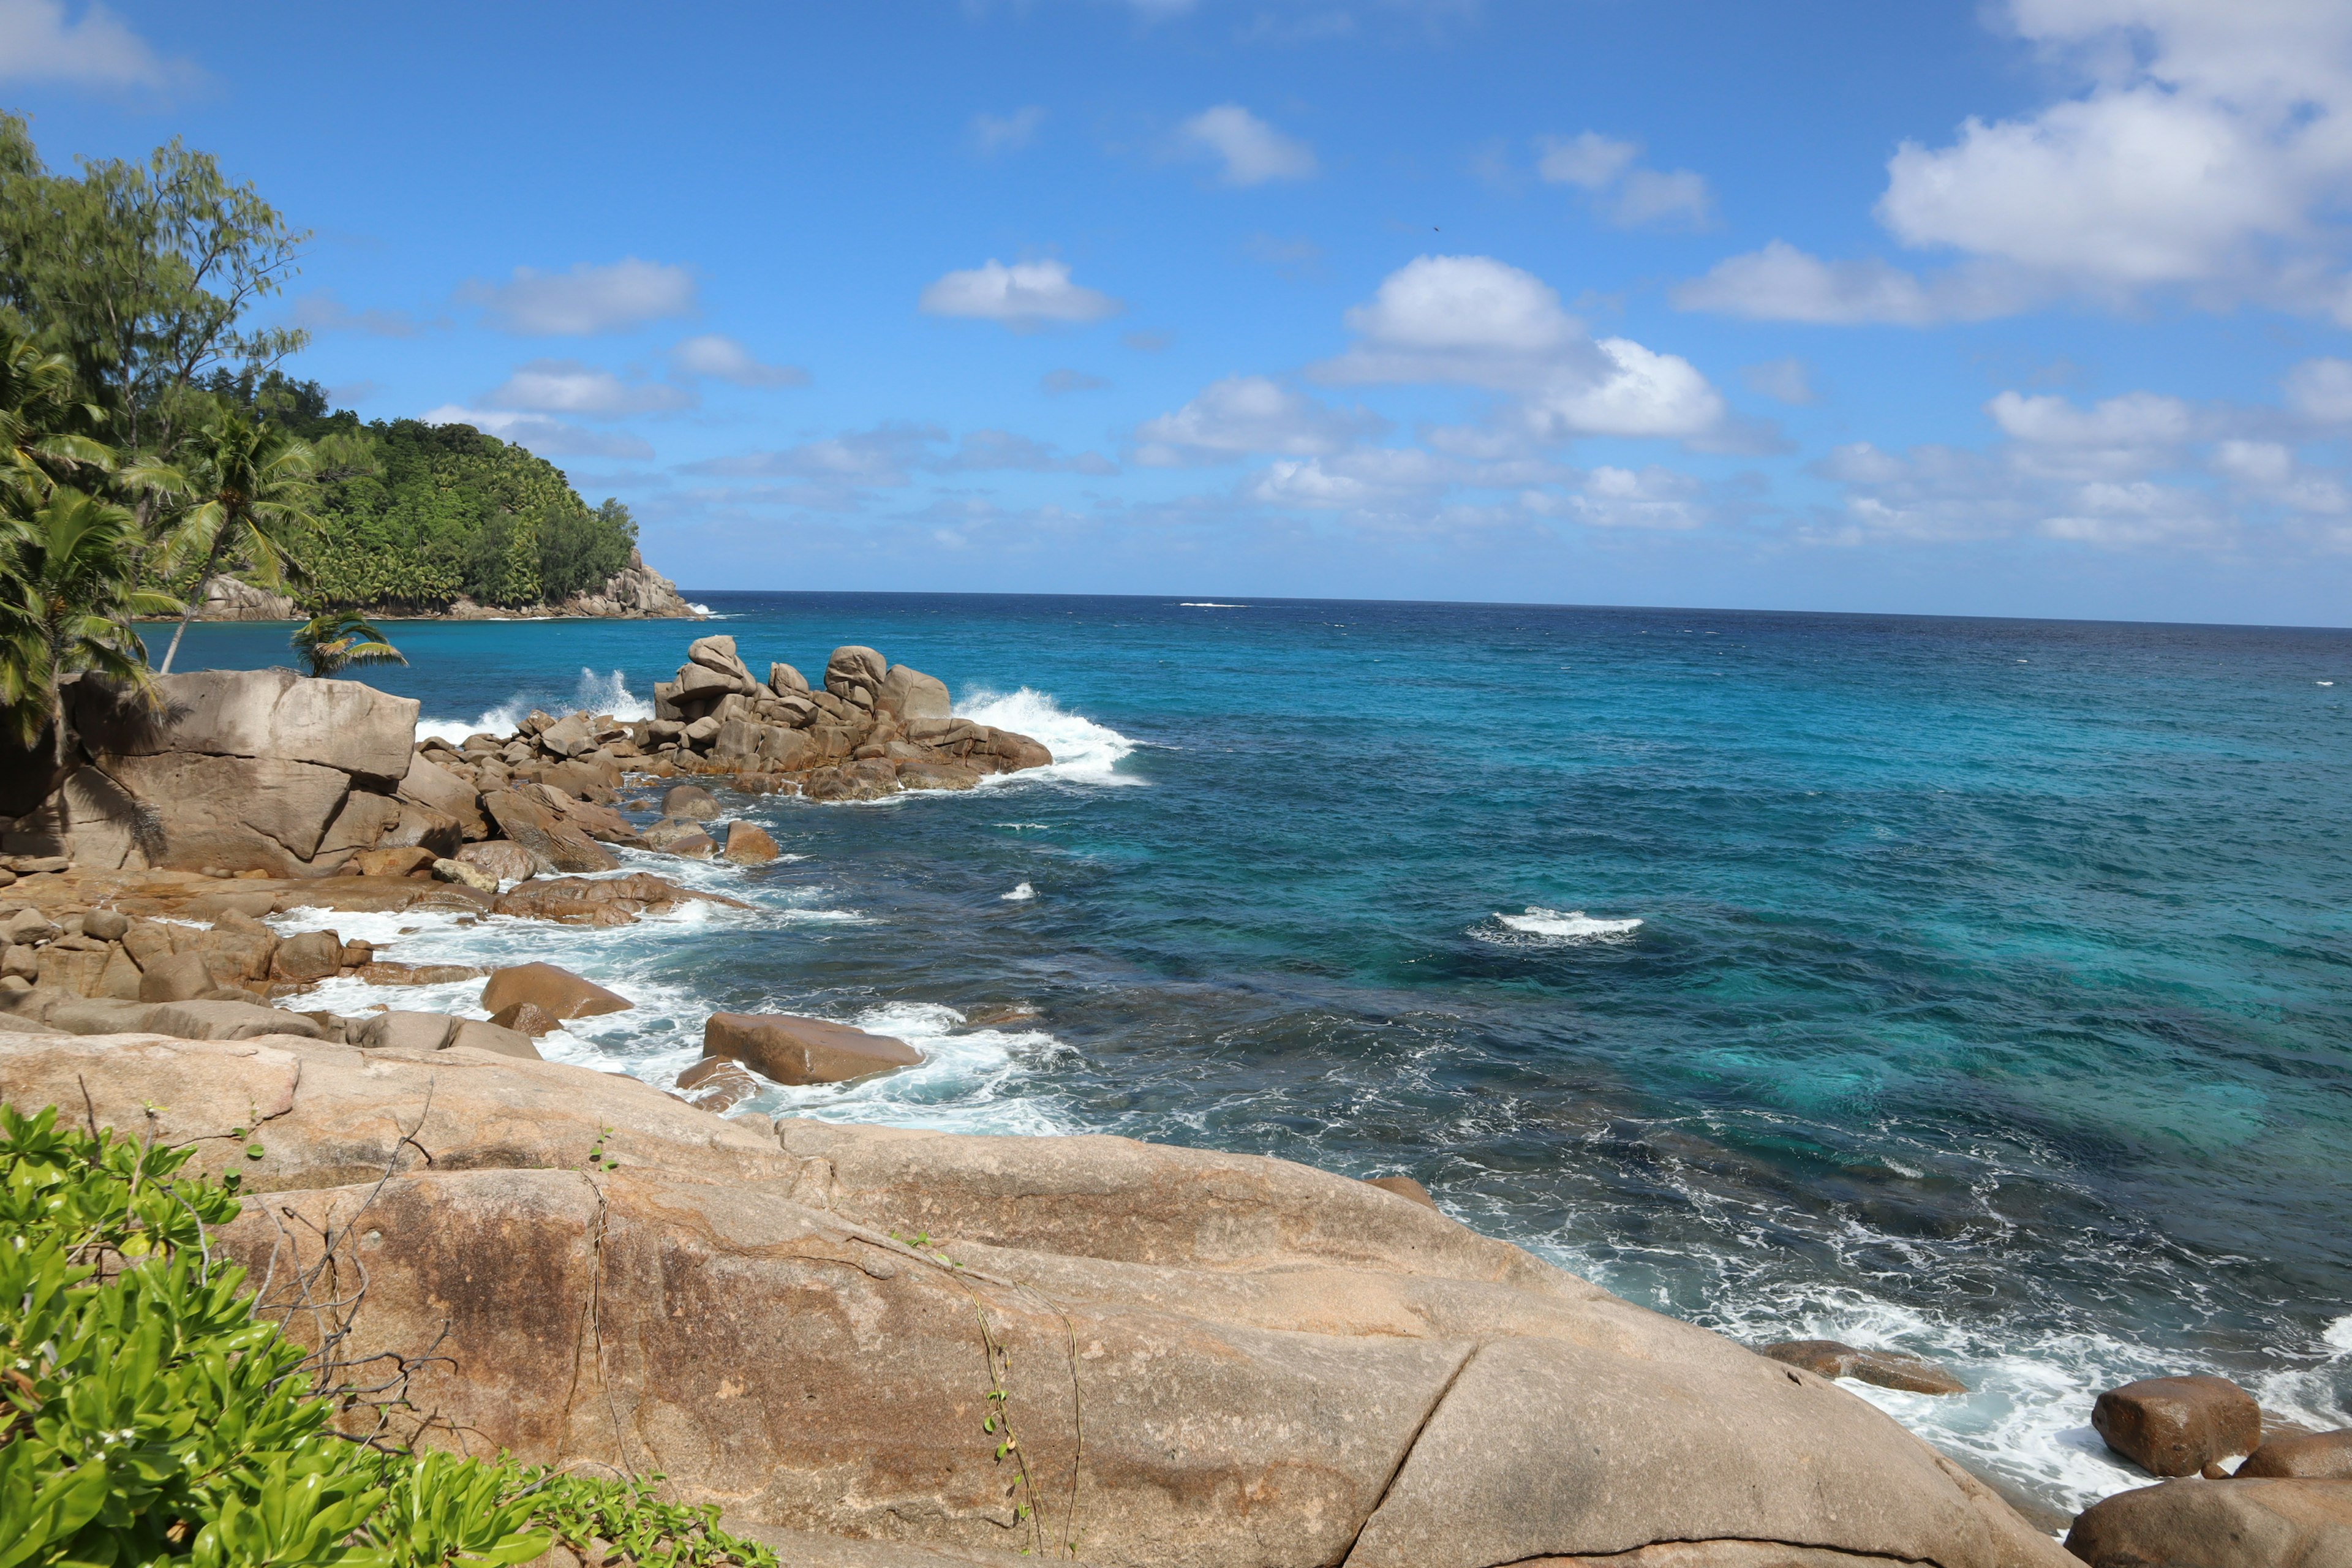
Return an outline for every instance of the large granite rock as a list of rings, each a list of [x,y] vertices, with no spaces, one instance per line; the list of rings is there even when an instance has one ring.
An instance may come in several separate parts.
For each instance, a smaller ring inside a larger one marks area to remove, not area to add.
[[[129,756],[171,752],[284,760],[321,765],[361,777],[387,792],[408,772],[420,704],[350,680],[306,679],[287,668],[253,671],[203,671],[159,678],[165,708],[160,721],[151,719],[141,706],[98,681],[77,683],[74,728],[92,753]]]
[[[2179,1479],[2108,1497],[2078,1515],[2065,1540],[2067,1551],[2094,1568],[2352,1568],[2352,1482],[2301,1479]]]
[[[1951,1568],[2057,1568],[2068,1560],[1969,1476],[1838,1386],[1637,1307],[1386,1192],[1286,1163],[1097,1138],[982,1138],[712,1117],[627,1079],[463,1049],[373,1052],[289,1038],[226,1045],[19,1035],[0,1038],[0,1093],[20,1106],[89,1100],[100,1121],[197,1143],[197,1159],[269,1194],[219,1238],[240,1259],[363,1248],[369,1289],[352,1310],[346,1353],[437,1346],[411,1385],[413,1416],[529,1461],[664,1470],[680,1501],[715,1501],[752,1524],[948,1551],[1075,1544],[1089,1563],[1252,1568],[1345,1563],[1460,1568],[1597,1555],[1666,1568],[1769,1568],[1895,1559]],[[1009,1414],[1032,1485],[982,1425]],[[260,1161],[217,1134],[255,1124]],[[1042,1510],[1034,1536],[1013,1510],[1034,1495]]]
[[[828,1021],[795,1016],[718,1013],[705,1021],[704,1060],[721,1058],[740,1062],[776,1082],[788,1085],[841,1082],[921,1062],[920,1053],[897,1038]]]
[[[903,665],[889,666],[873,702],[877,710],[898,716],[902,720],[948,720],[951,713],[950,696],[945,682]]]
[[[2209,1465],[2249,1456],[2262,1444],[2262,1415],[2254,1396],[2226,1378],[2206,1375],[2183,1375],[2140,1380],[2101,1394],[2095,1403],[2091,1423],[2108,1445],[2155,1475],[2168,1477],[2198,1476]]]

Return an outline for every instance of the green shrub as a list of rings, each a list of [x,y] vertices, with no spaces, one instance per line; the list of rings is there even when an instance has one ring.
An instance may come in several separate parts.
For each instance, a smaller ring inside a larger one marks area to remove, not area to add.
[[[777,1567],[772,1552],[718,1530],[718,1510],[664,1504],[653,1496],[659,1477],[611,1482],[457,1456],[373,1447],[334,1430],[335,1389],[314,1389],[311,1357],[254,1313],[242,1268],[211,1257],[205,1232],[237,1214],[237,1179],[183,1175],[193,1151],[59,1125],[55,1107],[30,1117],[0,1108],[0,1568],[141,1568],[185,1561],[199,1568],[493,1568],[535,1558],[557,1539],[577,1547],[600,1539],[646,1565]]]

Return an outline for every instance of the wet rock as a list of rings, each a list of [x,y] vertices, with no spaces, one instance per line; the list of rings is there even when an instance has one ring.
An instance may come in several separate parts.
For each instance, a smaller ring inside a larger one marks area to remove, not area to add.
[[[567,1020],[627,1010],[635,1005],[625,998],[566,970],[541,962],[494,970],[483,990],[480,1005],[494,1016],[519,1003],[530,1003],[552,1018]]]
[[[908,790],[967,790],[976,786],[982,774],[977,770],[962,763],[921,760],[907,760],[898,763],[896,780],[899,787]]]
[[[666,853],[692,855],[695,858],[708,858],[711,849],[681,849],[677,847],[686,840],[700,840],[704,845],[711,843],[703,826],[695,821],[666,817],[644,830],[643,837],[646,847]]]
[[[766,864],[777,858],[781,851],[771,835],[756,824],[739,821],[729,826],[723,857],[730,862],[746,865]]]
[[[2066,1538],[2066,1550],[2094,1568],[2346,1568],[2352,1563],[2352,1482],[2263,1479],[2214,1482],[2176,1479],[2107,1498],[2079,1514]]]
[[[492,1015],[490,1023],[534,1039],[562,1027],[562,1021],[533,1002],[511,1002]]]
[[[501,885],[499,878],[461,860],[441,858],[434,861],[431,868],[433,875],[440,880],[463,884],[483,893],[494,896],[499,892]]]
[[[687,1068],[678,1078],[677,1087],[696,1108],[721,1113],[752,1099],[760,1092],[761,1085],[742,1065],[730,1058],[706,1058]]]
[[[1897,1352],[1859,1349],[1835,1341],[1811,1340],[1780,1342],[1761,1347],[1759,1353],[1831,1379],[1849,1377],[1885,1387],[1931,1394],[1956,1394],[1969,1392],[1966,1384],[1941,1365]]]
[[[2352,1427],[2321,1432],[2268,1436],[2235,1473],[2238,1478],[2321,1479],[2352,1481]]]
[[[532,803],[515,792],[490,792],[483,797],[484,807],[506,836],[533,856],[534,859],[544,859],[556,871],[572,873],[617,870],[621,862],[612,853],[576,827],[557,819],[544,805]]]
[[[706,789],[690,784],[672,786],[663,796],[661,809],[664,817],[705,822],[713,820],[720,815],[719,804]]]
[[[921,1054],[901,1040],[832,1022],[793,1016],[713,1014],[705,1024],[704,1058],[725,1058],[739,1061],[775,1082],[790,1085],[838,1082],[921,1062]]]
[[[1366,1184],[1386,1191],[1432,1210],[1437,1210],[1438,1206],[1432,1194],[1419,1182],[1401,1174],[1366,1179]]]
[[[2252,1395],[2230,1380],[2207,1374],[2144,1379],[2101,1394],[2095,1405],[2091,1422],[2108,1446],[2156,1475],[2172,1477],[2198,1476],[2205,1465],[2251,1454],[2262,1444],[2261,1410]]]
[[[364,984],[387,986],[414,986],[451,984],[484,977],[488,972],[479,967],[458,964],[411,964],[394,962],[374,961],[358,968],[355,977]]]

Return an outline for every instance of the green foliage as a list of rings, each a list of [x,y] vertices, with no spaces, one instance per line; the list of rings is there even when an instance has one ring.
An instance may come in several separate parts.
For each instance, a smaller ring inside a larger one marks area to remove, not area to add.
[[[374,663],[407,663],[404,656],[357,610],[328,611],[296,628],[289,644],[314,678],[331,678],[352,665]]]
[[[664,1504],[652,1495],[660,1477],[609,1482],[437,1453],[379,1452],[334,1431],[332,1400],[314,1394],[304,1352],[254,1315],[241,1268],[210,1258],[205,1231],[236,1216],[237,1180],[184,1175],[191,1152],[60,1125],[54,1106],[31,1117],[0,1105],[0,1568],[513,1568],[561,1540],[581,1547],[595,1537],[659,1568],[778,1568],[772,1552],[718,1530],[718,1510]]]
[[[152,688],[142,645],[127,623],[132,616],[171,614],[181,605],[167,595],[136,586],[138,532],[130,512],[103,500],[58,485],[37,509],[0,508],[0,714],[17,741],[29,748],[46,725],[53,727],[57,763],[64,765],[66,747],[61,681],[74,671],[97,671],[142,692]]]

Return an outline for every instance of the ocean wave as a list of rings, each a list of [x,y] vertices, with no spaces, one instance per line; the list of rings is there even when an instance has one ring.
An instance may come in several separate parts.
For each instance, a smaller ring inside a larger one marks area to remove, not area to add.
[[[2323,1333],[2323,1342],[2329,1347],[2334,1357],[2352,1354],[2352,1313],[2334,1321]]]
[[[653,718],[653,707],[628,689],[623,672],[616,669],[602,675],[583,666],[570,698],[551,700],[540,692],[520,692],[469,722],[448,719],[420,720],[416,727],[417,741],[437,738],[456,746],[474,733],[488,733],[501,737],[508,736],[534,708],[548,708],[560,713],[581,711],[608,714],[623,723]]]
[[[1034,900],[1036,896],[1035,889],[1031,882],[1024,880],[1020,883],[1013,889],[1000,896],[1003,901],[1026,901]]]
[[[982,781],[984,788],[1048,780],[1099,785],[1139,785],[1146,781],[1116,773],[1116,764],[1137,750],[1139,743],[1108,727],[1061,709],[1052,696],[1024,687],[1011,694],[977,691],[959,709],[957,717],[1031,736],[1046,746],[1055,759],[1054,765],[1011,775],[994,775]]]
[[[1474,928],[1472,933],[1486,940],[1505,942],[1533,942],[1547,944],[1573,944],[1625,938],[1644,924],[1640,918],[1608,919],[1591,916],[1581,910],[1560,911],[1529,905],[1518,915],[1497,913],[1492,917],[1495,925]]]
[[[1215,602],[1180,602],[1178,607],[1226,608],[1241,608],[1253,607],[1247,605]]]

